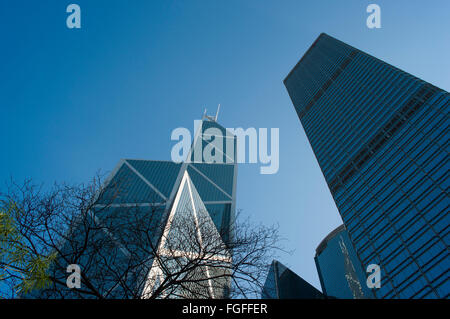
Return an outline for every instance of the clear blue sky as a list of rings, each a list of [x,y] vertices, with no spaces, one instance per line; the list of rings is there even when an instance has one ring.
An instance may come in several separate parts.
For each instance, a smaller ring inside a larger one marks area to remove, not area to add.
[[[133,158],[169,160],[171,147],[170,134],[175,127],[193,128],[193,120],[201,117],[205,106],[212,112],[220,102],[222,106],[219,122],[226,127],[280,127],[280,169],[277,175],[259,175],[259,164],[245,164],[238,167],[237,206],[256,221],[268,224],[279,223],[285,247],[294,250],[293,255],[284,255],[279,259],[315,286],[320,287],[313,259],[315,247],[341,220],[312,151],[282,82],[284,78],[319,34],[325,32],[448,91],[450,87],[449,1],[369,1],[357,0],[335,1],[190,0],[130,1],[55,0],[29,1],[14,0],[0,2],[0,150],[0,190],[9,177],[19,180],[29,177],[48,184],[58,181],[78,182],[87,181],[100,169],[104,172],[111,171],[121,158]],[[66,6],[71,3],[80,4],[82,13],[82,29],[72,31],[66,27]],[[365,24],[367,4],[375,2],[381,6],[382,29],[368,29]]]

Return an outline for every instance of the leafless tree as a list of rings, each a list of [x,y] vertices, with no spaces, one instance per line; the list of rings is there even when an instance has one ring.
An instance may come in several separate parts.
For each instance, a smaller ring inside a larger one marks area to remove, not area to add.
[[[50,190],[45,191],[28,180],[20,185],[12,183],[5,193],[1,194],[2,209],[13,203],[14,208],[13,218],[20,242],[29,260],[41,260],[46,257],[48,264],[45,271],[45,284],[37,284],[41,278],[36,278],[35,267],[6,258],[0,258],[0,269],[4,275],[0,280],[14,289],[27,281],[26,289],[18,291],[21,298],[232,298],[258,298],[267,273],[268,267],[275,253],[280,250],[277,226],[255,225],[238,213],[236,220],[222,230],[217,228],[205,208],[197,207],[194,212],[187,206],[172,214],[154,199],[154,204],[138,205],[121,205],[119,200],[124,191],[123,185],[110,185],[106,188],[102,186],[101,177],[97,176],[90,183],[73,186],[57,184]],[[69,265],[79,265],[81,287],[69,289],[67,285],[68,277],[72,274],[66,270]],[[6,247],[4,238],[0,246]]]

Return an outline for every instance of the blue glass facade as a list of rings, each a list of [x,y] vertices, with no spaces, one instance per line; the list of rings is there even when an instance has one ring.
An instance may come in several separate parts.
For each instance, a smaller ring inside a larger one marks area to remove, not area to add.
[[[373,294],[366,284],[366,275],[361,266],[344,225],[341,225],[324,238],[317,248],[316,251],[315,261],[323,293],[328,296],[343,299],[358,299],[373,298]]]
[[[177,251],[186,246],[186,242],[182,243],[175,225],[177,220],[181,218],[181,223],[191,220],[193,226],[203,214],[203,220],[210,221],[224,243],[228,242],[233,235],[231,226],[234,222],[235,199],[237,170],[236,157],[234,148],[236,144],[235,137],[215,121],[205,119],[201,121],[186,162],[178,163],[159,161],[137,160],[122,160],[111,176],[105,188],[106,192],[101,195],[96,203],[100,208],[105,200],[108,207],[101,214],[110,214],[112,204],[118,205],[115,210],[124,210],[123,205],[137,205],[149,204],[148,210],[152,216],[152,222],[164,225],[171,225],[167,234],[157,232],[153,234],[155,247],[163,237],[164,243],[160,249],[168,249]],[[171,294],[193,298],[206,297],[223,297],[228,283],[222,278],[218,278],[211,286],[211,290],[206,289],[204,284],[197,287],[193,282],[189,290],[183,289]],[[223,160],[218,163],[207,162],[203,157],[199,160],[195,155],[196,148],[203,155],[206,147],[212,143],[217,142],[209,134],[217,134],[216,139],[222,139],[223,148],[213,147],[213,153],[218,152]],[[201,272],[212,274],[221,270],[206,267]],[[155,282],[164,278],[162,273],[156,273]],[[143,288],[143,294],[150,292],[154,287],[154,282],[151,288]],[[192,295],[192,291],[198,291],[198,296]],[[153,264],[150,274],[154,267],[161,267]],[[158,205],[157,211],[152,205]],[[168,221],[173,213],[173,220]],[[233,150],[225,149],[232,146]],[[227,143],[228,138],[232,143]],[[189,251],[186,255],[193,252]]]
[[[277,260],[274,260],[270,266],[267,278],[261,293],[261,298],[264,299],[325,299],[324,295],[318,290],[311,285]]]
[[[450,260],[448,252],[450,219],[449,212],[449,112],[450,100],[449,93],[325,34],[321,34],[286,78],[284,82],[345,225],[363,270],[370,264],[378,264],[381,268],[381,288],[372,290],[377,298],[448,298],[450,290],[449,276]]]
[[[71,263],[78,264],[100,293],[107,298],[136,298],[136,293],[142,296],[152,290],[163,275],[157,272],[150,288],[147,287],[155,268],[161,268],[152,257],[157,253],[162,257],[165,251],[175,251],[187,256],[194,253],[188,250],[189,243],[176,229],[177,221],[189,230],[189,221],[193,229],[189,234],[217,236],[213,238],[202,238],[202,242],[213,241],[218,237],[218,242],[227,243],[233,235],[232,230],[234,219],[237,167],[234,155],[227,163],[208,163],[204,161],[194,161],[189,154],[186,162],[178,163],[166,161],[122,159],[109,176],[97,197],[92,213],[73,231],[72,240],[63,243],[53,275],[65,282],[67,275],[64,268]],[[171,293],[177,297],[201,298],[206,297],[218,298],[225,297],[230,283],[222,277],[217,279],[208,279],[209,283],[196,284],[192,283],[190,289],[179,289]],[[192,145],[201,145],[201,152],[211,141],[202,134],[209,128],[215,128],[225,135],[227,131],[215,121],[203,119]],[[224,270],[216,266],[221,263],[216,261],[215,267],[201,266],[196,276],[213,277]],[[36,291],[28,297],[50,298],[59,297],[54,290],[48,291]],[[83,255],[73,260],[79,245],[85,240],[85,236],[90,236],[89,244]],[[60,287],[64,292],[64,297],[75,298],[81,296],[77,291]],[[229,262],[232,258],[225,253],[219,256],[224,263]],[[87,233],[85,229],[95,226],[100,231]],[[228,135],[233,142],[227,145],[235,145],[235,135]],[[181,259],[179,257],[172,267],[178,267]],[[168,265],[164,265],[165,269],[171,268],[169,255]],[[122,278],[118,279],[117,274],[127,274]],[[83,298],[92,298],[92,295],[83,295]],[[199,295],[192,295],[192,291],[197,291]],[[126,292],[131,286],[134,291]],[[193,244],[198,242],[194,239]]]

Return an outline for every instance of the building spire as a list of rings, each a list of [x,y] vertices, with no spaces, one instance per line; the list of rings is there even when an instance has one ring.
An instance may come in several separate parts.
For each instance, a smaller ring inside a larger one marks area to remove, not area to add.
[[[218,104],[218,109],[217,107],[216,115],[214,117],[210,116],[207,115],[207,110],[206,107],[204,111],[203,118],[201,119],[206,119],[213,122],[217,122],[218,117],[220,109],[220,104]]]

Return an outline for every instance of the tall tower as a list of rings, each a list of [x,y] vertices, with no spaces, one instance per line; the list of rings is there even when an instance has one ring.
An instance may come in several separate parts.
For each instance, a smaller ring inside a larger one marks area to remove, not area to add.
[[[98,207],[104,201],[109,202],[111,197],[124,187],[124,197],[119,196],[119,203],[113,203],[118,207],[137,205],[159,206],[157,222],[163,225],[160,232],[154,232],[158,258],[152,259],[147,281],[142,292],[143,298],[150,296],[167,275],[165,271],[176,256],[177,262],[170,271],[175,272],[184,265],[182,259],[195,258],[198,248],[191,245],[203,245],[207,240],[210,246],[212,241],[222,241],[225,247],[232,238],[235,210],[237,165],[235,147],[237,138],[216,122],[217,118],[204,115],[202,121],[198,121],[198,126],[192,146],[185,162],[181,163],[147,160],[121,160],[107,183],[115,186],[111,188],[111,194],[104,194],[97,202]],[[204,298],[222,298],[226,296],[230,283],[222,277],[215,281],[211,280],[191,283],[184,287],[180,286],[176,291],[164,292],[162,296],[175,297]],[[209,259],[215,263],[214,267],[203,266],[199,267],[197,277],[218,277],[221,270],[217,263],[231,263],[231,253],[225,249]],[[209,147],[215,160],[205,159],[205,154]],[[218,144],[218,138],[223,140]],[[167,264],[162,265],[164,259]]]
[[[78,264],[82,272],[96,290],[96,294],[106,298],[148,298],[155,295],[166,298],[223,298],[227,296],[230,286],[229,271],[232,255],[229,245],[234,236],[233,232],[235,217],[237,162],[235,148],[237,138],[216,122],[217,117],[205,116],[198,124],[193,142],[185,161],[180,163],[170,161],[122,159],[108,177],[94,202],[93,208],[88,217],[80,220],[67,236],[72,238],[62,244],[52,276],[65,283],[67,276],[66,270],[67,264]],[[48,289],[37,291],[28,297],[51,298],[63,296],[71,298],[94,296],[75,290],[66,289],[63,283],[59,289]],[[170,276],[174,277],[181,283],[164,290],[160,285]],[[79,248],[88,237],[83,254],[78,256]],[[192,260],[199,261],[198,266],[192,267]],[[205,160],[205,154],[214,159],[213,161]],[[217,147],[220,139],[224,140],[221,147]],[[186,272],[183,267],[191,269]]]
[[[338,40],[322,33],[284,80],[286,87],[347,230],[363,269],[372,263],[381,267],[381,288],[372,290],[377,298],[448,298],[450,290],[448,279],[450,260],[448,251],[450,218],[449,213],[449,120],[450,100],[449,93]]]

